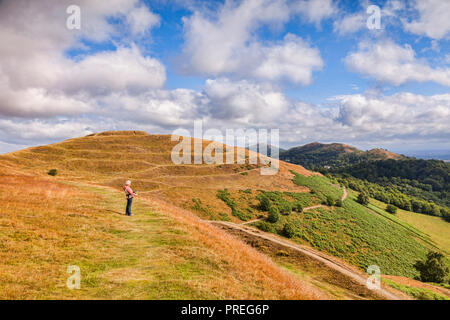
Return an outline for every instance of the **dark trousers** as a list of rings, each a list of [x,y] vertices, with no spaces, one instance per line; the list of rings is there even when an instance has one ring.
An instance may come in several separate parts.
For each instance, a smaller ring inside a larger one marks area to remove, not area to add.
[[[131,215],[131,209],[133,198],[128,198],[127,201],[126,211],[126,215]]]

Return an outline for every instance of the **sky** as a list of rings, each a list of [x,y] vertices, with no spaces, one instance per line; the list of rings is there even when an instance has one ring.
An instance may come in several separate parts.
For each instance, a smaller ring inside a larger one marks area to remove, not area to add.
[[[203,128],[226,129],[280,129],[280,146],[286,148],[315,141],[347,143],[365,149],[380,147],[406,154],[450,151],[450,0],[405,1],[401,0],[366,1],[338,0],[300,0],[186,1],[176,0],[48,1],[2,0],[0,7],[0,153],[41,145],[108,130],[143,130],[153,134],[170,134],[180,127],[193,132],[194,121],[203,121]],[[75,4],[80,12],[68,10]]]

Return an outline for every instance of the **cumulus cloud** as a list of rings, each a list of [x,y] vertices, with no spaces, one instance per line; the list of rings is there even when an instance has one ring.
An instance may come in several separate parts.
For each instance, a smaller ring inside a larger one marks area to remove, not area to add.
[[[0,119],[0,133],[3,138],[1,139],[9,144],[25,144],[40,143],[50,141],[57,141],[72,137],[87,135],[93,132],[90,128],[91,121],[89,120],[75,118],[70,120],[59,119],[47,120],[38,119],[30,120],[22,120],[14,121],[10,119]]]
[[[295,83],[300,83],[304,85],[309,85],[312,81],[312,74],[313,70],[321,70],[324,64],[320,56],[320,51],[316,48],[312,48],[304,41],[300,38],[291,34],[287,34],[282,43],[267,47],[263,47],[259,48],[260,63],[251,71],[254,76],[258,78],[275,81],[276,80],[287,79]]]
[[[450,7],[450,1],[446,0],[415,0],[413,3],[413,8],[418,12],[418,18],[411,21],[404,21],[403,23],[406,30],[414,34],[427,36],[427,37],[435,39],[445,39],[449,37],[450,33],[450,21],[449,17]]]
[[[415,52],[409,45],[401,46],[389,40],[372,43],[366,42],[360,43],[357,51],[349,54],[345,59],[346,64],[353,70],[362,74],[373,78],[378,81],[385,82],[398,86],[404,83],[414,81],[421,82],[432,81],[446,86],[450,86],[450,68],[432,68],[425,60],[416,58]]]
[[[333,26],[333,30],[340,35],[352,34],[366,27],[367,15],[363,12],[358,12],[351,14],[347,14],[339,19],[334,21]]]
[[[261,25],[268,24],[286,23],[289,19],[289,8],[284,1],[265,1],[248,0],[237,5],[233,2],[227,1],[217,14],[212,17],[203,12],[197,11],[189,18],[184,20],[186,44],[184,50],[184,57],[187,63],[184,67],[186,72],[203,74],[211,76],[231,76],[235,78],[253,78],[261,80],[285,80],[306,85],[312,82],[312,70],[320,70],[323,65],[319,50],[312,47],[299,37],[288,34],[281,42],[263,44],[254,37],[254,33]]]
[[[225,78],[218,79],[208,79],[201,91],[183,89],[167,90],[153,90],[140,94],[132,96],[120,93],[114,93],[101,99],[100,103],[109,106],[102,115],[114,114],[116,118],[132,121],[142,124],[152,124],[164,128],[174,128],[180,126],[190,126],[194,120],[201,120],[213,122],[216,127],[224,124],[231,125],[238,124],[242,125],[263,126],[273,119],[278,118],[288,109],[290,102],[283,93],[269,85],[256,83],[244,80],[235,82]]]
[[[131,28],[133,34],[144,34],[150,29],[156,26],[159,26],[160,22],[160,17],[149,10],[147,6],[143,5],[139,5],[132,8],[126,15],[126,19]]]
[[[297,101],[291,103],[283,118],[273,119],[272,125],[276,128],[278,122],[282,142],[292,145],[297,145],[313,141],[334,142],[339,141],[367,145],[388,145],[394,143],[413,145],[422,144],[426,141],[440,141],[440,146],[449,146],[442,141],[448,141],[450,137],[450,129],[448,125],[450,118],[450,94],[427,96],[419,95],[405,92],[401,92],[390,96],[368,94],[359,94],[340,96],[329,99],[335,103],[328,106],[319,106]]]
[[[129,95],[121,93],[114,93],[101,99],[101,103],[108,106],[102,115],[107,117],[113,114],[115,118],[125,120],[131,121],[139,125],[149,124],[163,128],[171,128],[190,124],[194,120],[202,117],[203,110],[207,102],[207,98],[202,94],[192,90],[182,89],[177,89],[173,90],[153,90],[143,93],[135,95]]]
[[[193,120],[203,120],[205,130],[211,128],[222,130],[226,128],[253,128],[280,129],[280,140],[285,144],[296,145],[313,141],[334,142],[338,139],[350,143],[378,145],[381,141],[386,144],[393,141],[399,141],[403,143],[414,143],[426,141],[448,141],[450,137],[450,94],[426,96],[403,92],[388,96],[370,93],[339,96],[333,97],[330,104],[321,106],[287,98],[279,91],[272,87],[245,81],[234,82],[228,79],[208,80],[202,91],[196,91],[183,89],[169,90],[156,90],[138,95],[131,96],[121,93],[113,94],[103,98],[101,102],[108,105],[108,110],[104,110],[89,118],[79,117],[26,120],[0,119],[0,132],[3,142],[10,144],[23,144],[37,142],[58,141],[66,138],[80,136],[104,130],[144,130],[157,133],[170,133],[175,129],[181,127],[192,131]],[[3,147],[10,151],[10,145]]]
[[[365,0],[360,3],[360,8],[355,12],[347,12],[343,11],[339,12],[339,17],[333,23],[333,31],[341,36],[355,33],[366,28],[367,30],[367,20],[373,13],[371,10],[368,14],[367,9],[373,4],[369,1]],[[393,25],[398,24],[399,14],[401,12],[406,8],[403,0],[388,0],[380,7],[380,23],[381,31],[385,30],[387,25]],[[370,30],[373,32],[376,30]]]
[[[227,79],[219,79],[217,80],[207,80],[204,90],[204,94],[208,99],[208,112],[210,117],[221,120],[232,120],[240,122],[244,124],[261,125],[270,121],[275,118],[277,118],[287,110],[289,103],[285,96],[280,92],[267,85],[263,85],[247,82],[249,81],[232,82]]]
[[[316,24],[316,26],[320,25],[321,21],[332,16],[337,13],[338,9],[332,0],[301,0],[303,1],[294,2],[293,7],[294,12],[297,12],[309,22]]]
[[[420,137],[438,137],[442,138],[450,136],[450,129],[448,125],[450,118],[450,94],[437,95],[431,96],[425,96],[409,93],[399,93],[389,96],[382,96],[348,95],[336,97],[339,102],[339,116],[336,120],[344,125],[352,128],[353,132],[363,136],[376,135],[383,139],[392,138],[409,137],[413,139]]]
[[[143,91],[153,88],[158,88],[162,87],[166,79],[165,68],[158,60],[148,57],[144,57],[136,46],[129,48],[119,48],[115,51],[100,52],[96,54],[88,56],[81,61],[68,63],[64,75],[60,80],[60,84],[55,84],[55,87],[59,87],[66,92],[88,92],[92,94],[105,94],[115,91],[127,90],[132,92]]]
[[[81,97],[72,97],[56,93],[50,93],[46,90],[42,88],[29,88],[17,90],[13,90],[0,82],[0,115],[18,117],[51,117],[59,115],[72,115],[92,111],[93,109],[92,100],[90,104],[88,99]]]
[[[0,1],[0,41],[5,44],[0,47],[0,115],[20,117],[48,117],[65,114],[69,115],[91,111],[97,105],[92,96],[106,95],[116,91],[137,92],[154,88],[160,88],[164,83],[166,78],[164,66],[156,59],[146,56],[132,43],[125,46],[120,46],[115,50],[101,52],[79,57],[75,60],[68,57],[67,50],[74,48],[83,48],[82,40],[97,41],[109,41],[122,31],[119,26],[107,22],[110,17],[121,19],[136,33],[141,33],[159,23],[159,17],[152,13],[137,1],[116,0],[112,3],[100,3],[89,1],[80,1],[82,26],[80,30],[70,30],[66,28],[66,9],[71,1],[47,1],[33,2],[19,1]]]

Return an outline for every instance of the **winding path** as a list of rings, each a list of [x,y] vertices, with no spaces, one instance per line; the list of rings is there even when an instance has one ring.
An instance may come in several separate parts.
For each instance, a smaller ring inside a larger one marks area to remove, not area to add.
[[[278,237],[270,233],[264,232],[258,229],[253,228],[245,225],[250,224],[254,222],[263,220],[266,218],[259,218],[239,224],[223,221],[207,221],[214,225],[223,226],[238,230],[254,237],[258,237],[297,251],[323,263],[328,267],[352,279],[362,286],[366,286],[368,276],[360,272],[358,272],[344,263],[339,261],[328,255],[306,246],[296,244]],[[386,299],[395,300],[399,300],[410,299],[404,296],[397,295],[383,288],[381,288],[375,291],[377,294]],[[343,192],[341,199],[343,201],[348,197],[348,193],[344,185]],[[315,208],[326,207],[323,205],[316,205],[305,208],[304,210],[310,210]]]
[[[330,256],[306,246],[295,244],[287,240],[284,240],[276,236],[247,226],[243,226],[243,224],[236,224],[231,222],[221,221],[207,221],[211,224],[236,229],[249,235],[267,240],[277,244],[297,251],[323,263],[328,267],[352,279],[362,286],[366,286],[368,276],[360,272],[358,272],[344,263],[337,260]],[[397,295],[383,288],[381,288],[375,291],[377,294],[386,299],[395,300],[403,300],[408,298],[404,296]]]

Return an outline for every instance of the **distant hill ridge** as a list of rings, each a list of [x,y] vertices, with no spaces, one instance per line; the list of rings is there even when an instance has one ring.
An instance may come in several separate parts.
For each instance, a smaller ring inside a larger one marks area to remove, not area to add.
[[[409,159],[403,155],[397,154],[381,148],[377,148],[366,151],[361,150],[353,146],[345,144],[337,143],[325,144],[317,142],[313,142],[302,146],[295,147],[280,153],[280,159],[289,162],[301,165],[309,169],[313,169],[323,167],[340,167],[359,163],[365,161],[380,160],[395,159],[393,160]]]

